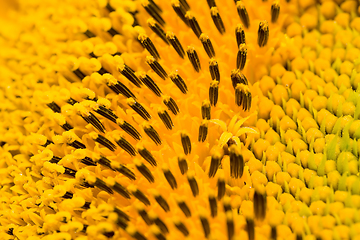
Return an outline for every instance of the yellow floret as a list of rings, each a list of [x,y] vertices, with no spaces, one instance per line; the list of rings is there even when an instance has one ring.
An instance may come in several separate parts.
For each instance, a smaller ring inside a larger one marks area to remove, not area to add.
[[[295,22],[292,23],[287,27],[286,32],[289,37],[294,37],[302,34],[302,28],[300,24]]]
[[[335,17],[336,13],[336,4],[332,1],[327,1],[322,4],[321,5],[321,14],[327,19],[333,19]]]

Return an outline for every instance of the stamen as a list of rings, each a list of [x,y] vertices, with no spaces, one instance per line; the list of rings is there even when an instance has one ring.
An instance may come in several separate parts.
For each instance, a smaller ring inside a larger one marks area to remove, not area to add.
[[[242,73],[241,72],[239,69],[236,69],[231,71],[231,76],[232,84],[234,88],[234,90],[237,86],[237,84],[241,84],[248,85],[248,81],[244,74]]]
[[[112,12],[116,10],[111,6],[109,2],[108,2],[106,6],[106,9],[110,12]]]
[[[138,210],[137,208],[138,212],[138,213],[142,218],[146,224],[150,226],[152,223],[153,225],[153,220],[151,219],[150,218],[147,213],[145,209],[141,206],[139,206]]]
[[[194,47],[188,46],[187,53],[187,55],[190,61],[196,72],[199,72],[201,70],[201,66],[199,58],[197,53]]]
[[[89,166],[95,166],[97,165],[96,162],[94,162],[91,158],[87,157],[83,157],[85,158],[81,159],[81,163],[85,164]],[[95,134],[97,134],[96,132]]]
[[[45,144],[44,144],[40,146],[46,147],[51,144],[54,144],[54,142],[52,142],[52,141],[47,139]]]
[[[250,90],[248,86],[243,84],[237,84],[235,91],[235,101],[238,106],[243,106],[243,110],[246,111],[250,110],[252,97]]]
[[[174,176],[171,172],[169,168],[166,166],[163,167],[163,172],[165,177],[169,184],[172,189],[177,189],[177,182]]]
[[[178,158],[178,162],[179,168],[181,172],[181,173],[183,176],[186,172],[187,174],[188,168],[188,164],[186,158],[185,160],[185,156],[179,156]]]
[[[253,220],[251,219],[246,219],[246,230],[248,234],[248,239],[250,240],[254,240],[255,238],[255,224]]]
[[[183,8],[187,11],[191,10],[190,9],[190,6],[188,4],[186,0],[180,0],[180,3]]]
[[[203,120],[199,128],[199,132],[198,141],[200,142],[204,142],[206,139],[208,132],[208,120]]]
[[[170,79],[172,80],[175,85],[179,88],[182,93],[186,94],[188,90],[187,87],[186,83],[185,82],[181,76],[177,73],[175,72],[173,72],[169,74]]]
[[[92,159],[88,157],[83,157],[85,158],[81,159],[81,163],[82,163],[89,166],[96,166],[96,164]]]
[[[140,162],[136,162],[135,164],[137,169],[150,183],[154,183],[154,177],[151,172],[144,164]]]
[[[114,181],[114,183],[112,187],[113,190],[125,198],[130,199],[130,197],[131,199],[130,194],[125,187],[124,187],[118,183]]]
[[[150,118],[151,120],[151,115],[147,112],[145,108],[133,98],[128,98],[127,100],[127,104],[137,113],[145,120],[148,121]]]
[[[86,30],[83,34],[89,38],[93,38],[97,36],[89,30]]]
[[[199,190],[197,182],[194,176],[194,174],[189,172],[187,175],[188,180],[189,184],[190,187],[194,197],[195,197],[199,194]]]
[[[177,115],[178,112],[179,114],[179,109],[177,104],[176,103],[174,99],[169,96],[164,96],[163,98],[163,102],[171,112],[175,115]]]
[[[132,237],[137,240],[147,240],[147,238],[146,238],[139,232],[134,228],[135,229],[133,229],[128,226],[126,229],[126,230],[129,234]],[[132,230],[129,230],[130,229]],[[129,232],[130,231],[132,232]]]
[[[67,103],[71,104],[69,105],[75,105],[73,104],[77,103],[79,102],[74,99],[70,97],[67,101]]]
[[[125,230],[128,225],[124,220],[125,219],[123,219],[119,217],[117,217],[117,219],[113,222],[122,229]],[[111,235],[110,237],[112,237]]]
[[[142,191],[141,191],[135,187],[130,186],[130,188],[129,186],[131,192],[135,197],[136,198],[147,206],[149,206],[151,204],[149,200]]]
[[[278,1],[274,1],[276,2],[272,3],[271,8],[271,19],[272,23],[275,23],[278,19],[280,11],[280,5]]]
[[[79,69],[75,69],[77,70],[73,70],[73,73],[81,80],[82,80],[87,76]]]
[[[246,28],[249,28],[250,24],[250,22],[249,18],[248,13],[243,2],[241,1],[237,1],[236,4],[237,9],[238,13],[239,16],[241,20]]]
[[[107,70],[102,67],[101,66],[100,70],[96,71],[101,75],[108,74],[110,74]]]
[[[73,147],[77,149],[86,149],[86,146],[82,143],[76,140],[72,141],[74,142],[68,143],[68,145]]]
[[[147,36],[144,34],[140,34],[138,37],[139,40],[142,46],[157,60],[161,59],[160,58],[160,56],[155,46],[148,36]]]
[[[171,118],[167,112],[166,110],[159,110],[158,113],[159,118],[160,118],[166,127],[167,129],[172,130],[172,129],[174,126],[173,122],[172,122]]]
[[[211,58],[209,62],[209,69],[211,76],[212,80],[215,80],[220,82],[220,73],[218,63],[216,59],[212,58]]]
[[[74,170],[66,167],[65,168],[64,166],[65,170],[64,174],[68,175],[72,177],[75,177],[77,171]]]
[[[107,32],[113,37],[116,35],[120,34],[119,33],[118,31],[111,27]]]
[[[159,97],[160,97],[162,92],[155,82],[144,72],[139,72],[138,75],[140,79],[153,93]]]
[[[80,208],[86,209],[90,209],[90,207],[91,203],[89,202],[85,202],[83,206]],[[85,225],[83,226],[87,228],[87,225]]]
[[[92,52],[90,52],[89,55],[91,58],[98,58],[98,56],[97,56]]]
[[[73,193],[70,192],[66,192],[62,197],[62,198],[69,199],[73,198]]]
[[[218,199],[219,201],[224,197],[226,189],[225,180],[223,175],[220,175],[218,179],[217,185],[218,189]]]
[[[201,109],[202,117],[204,119],[210,120],[211,118],[211,106],[209,101],[208,100],[204,100],[206,101],[203,101]]]
[[[103,106],[99,106],[97,107],[99,108],[94,111],[106,118],[115,123],[116,123],[116,119],[118,118],[113,112],[113,111]]]
[[[162,143],[158,133],[156,131],[151,125],[147,124],[143,125],[143,128],[146,134],[153,140],[156,145],[160,145]]]
[[[267,21],[265,20],[260,22],[258,32],[258,43],[259,47],[263,47],[267,44],[269,36],[269,26]]]
[[[154,32],[167,44],[169,44],[166,37],[166,34],[160,25],[152,18],[151,18],[147,20],[148,25],[151,29]]]
[[[207,0],[208,5],[211,10],[212,7],[216,7],[216,5],[215,0]]]
[[[273,240],[276,240],[277,238],[277,231],[276,226],[272,226],[271,229],[271,237],[269,237]]]
[[[173,32],[169,31],[166,33],[166,37],[167,39],[176,51],[181,58],[184,58],[185,52],[181,44],[178,39]]]
[[[118,137],[118,139],[115,139],[115,142],[125,151],[132,156],[136,156],[137,153],[135,149],[127,140],[122,137]]]
[[[113,194],[113,190],[109,187],[108,187],[104,181],[98,178],[97,177],[95,182],[94,185],[95,186],[104,191],[110,194]]]
[[[255,190],[254,197],[254,202],[253,200],[254,208],[255,217],[262,220],[263,219],[265,218],[266,214],[266,207],[267,203],[266,198],[265,191],[262,191],[265,193],[262,193],[257,190]]]
[[[152,0],[148,0],[153,7],[159,12],[161,13],[164,11]]]
[[[229,211],[232,211],[231,204],[231,198],[227,196],[225,198],[224,196],[223,203],[224,211],[225,213]]]
[[[246,62],[247,54],[247,48],[245,44],[241,44],[240,43],[239,48],[237,56],[237,69],[242,70],[243,70],[244,67]]]
[[[111,73],[102,67],[97,71],[100,75],[109,74]],[[117,34],[119,34],[118,31]]]
[[[124,76],[132,83],[136,86],[140,88],[142,84],[140,80],[136,77],[135,73],[130,67],[125,64],[118,66],[118,71]]]
[[[189,232],[185,225],[181,222],[180,221],[176,221],[174,224],[179,231],[182,232],[185,237],[187,237],[189,234]]]
[[[157,193],[154,197],[158,204],[162,207],[165,212],[171,211],[170,210],[170,208],[167,202],[161,195]]]
[[[68,131],[74,128],[69,124],[67,122],[64,124],[60,126],[66,131]]]
[[[149,151],[145,148],[141,146],[141,147],[138,148],[138,151],[141,156],[149,163],[153,166],[157,166],[157,163],[154,157],[153,156],[150,151]]]
[[[245,36],[245,32],[244,31],[243,26],[242,24],[238,24],[236,27],[235,32],[237,44],[238,47],[241,44],[246,44]]]
[[[110,169],[114,169],[120,173],[127,177],[131,180],[136,180],[135,174],[132,171],[122,164],[110,164]],[[101,159],[105,159],[105,157],[101,156],[99,163],[105,166],[108,166],[103,164],[100,162],[104,160]],[[110,162],[110,161],[106,159],[106,160]],[[117,166],[114,166],[115,165]]]
[[[209,202],[211,213],[211,215],[213,218],[216,217],[218,212],[217,201],[215,197],[215,195],[211,194],[209,196]]]
[[[160,24],[163,26],[165,25],[165,21],[164,20],[161,16],[161,11],[159,11],[160,9],[153,1],[149,0],[143,0],[142,3],[142,5],[149,14],[152,17]]]
[[[165,223],[157,216],[156,217],[153,221],[160,229],[164,234],[169,233],[169,231]]]
[[[209,96],[210,104],[214,106],[216,106],[218,100],[219,88],[219,82],[215,80],[210,83],[209,94]]]
[[[54,156],[53,155],[52,159],[49,160],[50,163],[57,163],[62,159],[60,157]]]
[[[191,142],[189,137],[186,133],[182,132],[181,135],[181,140],[185,155],[187,155],[191,153]]]
[[[215,52],[211,41],[209,37],[205,34],[201,34],[200,38],[200,42],[201,41],[204,48],[206,52],[210,59],[211,58],[215,57]]]
[[[230,157],[230,176],[237,179],[242,177],[244,168],[244,162],[243,157],[241,154],[241,148],[238,146],[234,144],[232,145],[231,145],[229,149]]]
[[[203,228],[205,237],[206,237],[207,239],[210,234],[210,226],[209,222],[207,218],[203,216],[200,216],[201,223]]]
[[[115,85],[109,82],[108,81],[107,85],[111,90],[118,94],[121,94],[127,98],[134,97],[132,98],[136,98],[136,96],[132,93],[130,89],[127,88],[124,84],[119,81],[116,81]]]
[[[47,106],[56,113],[61,113],[61,110],[60,106],[55,103],[56,102],[50,102],[52,103],[48,103]]]
[[[111,161],[105,157],[101,155],[100,155],[96,157],[95,156],[95,161],[99,163],[101,165],[106,167],[110,169],[114,169],[113,168],[111,164]]]
[[[188,11],[187,11],[185,15],[185,16],[188,21],[190,27],[198,38],[199,38],[202,32],[202,31],[198,23],[198,22],[192,12]]]
[[[179,0],[172,0],[171,3],[172,6],[174,10],[178,16],[185,24],[189,26],[189,23],[186,17],[185,17],[187,9],[185,9],[183,5],[181,5]]]
[[[225,27],[220,15],[219,14],[218,8],[214,6],[214,7],[211,8],[210,13],[211,11],[211,16],[216,27],[220,33],[220,34],[224,34],[225,32]]]
[[[160,64],[155,58],[151,56],[147,56],[146,59],[146,63],[150,66],[152,70],[156,73],[164,80],[168,77],[167,73],[166,72],[162,66]]]
[[[120,127],[123,130],[132,137],[136,140],[140,140],[142,137],[138,131],[130,124],[122,119],[118,118],[116,121],[116,122]]]
[[[94,126],[94,128],[95,128],[99,131],[103,133],[105,133],[105,128],[98,118],[90,112],[89,111],[87,116],[85,115],[81,115],[84,120]]]
[[[229,211],[227,213],[226,211],[227,225],[228,238],[229,240],[233,239],[233,238],[235,231],[233,218],[232,213],[233,212]]]
[[[130,217],[124,212],[120,209],[116,207],[114,207],[114,211],[118,216],[119,217],[127,221],[130,221]]]
[[[179,207],[187,218],[190,217],[191,217],[191,212],[186,203],[182,200],[180,200],[179,202],[178,200],[178,205]]]
[[[114,144],[109,140],[103,136],[98,134],[94,132],[93,132],[89,134],[92,139],[96,142],[97,142],[102,145],[109,149],[110,150],[114,152],[116,148],[116,145]]]
[[[211,158],[211,162],[208,175],[210,177],[208,178],[213,178],[216,174],[217,171],[219,167],[221,162],[222,156],[219,152],[217,152],[213,154]]]

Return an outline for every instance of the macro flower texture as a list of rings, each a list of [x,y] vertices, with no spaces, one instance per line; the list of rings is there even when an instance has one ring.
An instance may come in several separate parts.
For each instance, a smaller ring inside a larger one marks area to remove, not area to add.
[[[0,240],[78,240],[145,239],[276,240],[331,240],[360,239],[360,178],[359,174],[360,136],[360,8],[357,0],[77,0],[1,0],[0,8]]]

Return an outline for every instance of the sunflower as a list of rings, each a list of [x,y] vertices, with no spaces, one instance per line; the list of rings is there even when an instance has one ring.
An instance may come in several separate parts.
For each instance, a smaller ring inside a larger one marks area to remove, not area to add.
[[[56,239],[60,240],[113,239],[250,239],[360,239],[360,180],[359,176],[360,126],[359,83],[360,27],[360,2],[353,0],[281,0],[269,1],[209,0],[205,1],[177,0],[91,0],[0,1],[1,16],[0,39],[0,179],[0,239]]]

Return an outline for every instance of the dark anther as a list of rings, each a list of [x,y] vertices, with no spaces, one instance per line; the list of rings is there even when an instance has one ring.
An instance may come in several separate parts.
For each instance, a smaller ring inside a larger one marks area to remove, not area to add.
[[[211,58],[215,57],[215,52],[211,41],[209,37],[205,34],[201,34],[200,38],[200,42],[201,41],[204,48],[206,52],[210,59]]]
[[[160,56],[155,46],[148,36],[147,36],[144,34],[140,34],[138,37],[139,40],[142,46],[157,60],[161,59],[160,58]]]
[[[243,2],[241,1],[237,1],[236,5],[238,13],[239,16],[242,22],[246,28],[249,28],[250,24],[250,22],[249,18],[248,13]]]
[[[132,83],[138,87],[140,88],[142,84],[140,80],[136,77],[135,73],[130,67],[125,64],[118,66],[118,71],[123,75]]]
[[[168,76],[165,70],[164,69],[156,59],[152,56],[147,56],[146,58],[146,62],[151,68],[154,72],[158,74],[158,76],[165,80]]]
[[[189,59],[189,60],[191,63],[196,72],[199,72],[201,70],[201,66],[199,58],[197,53],[194,47],[190,47],[190,45],[187,50],[187,55]]]
[[[171,112],[175,115],[177,115],[178,112],[179,114],[179,109],[177,104],[176,103],[174,99],[169,96],[164,96],[163,98],[163,102]]]

